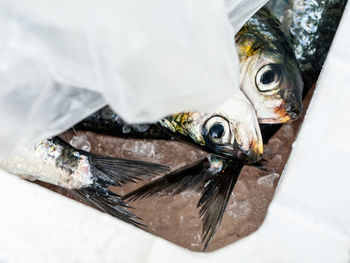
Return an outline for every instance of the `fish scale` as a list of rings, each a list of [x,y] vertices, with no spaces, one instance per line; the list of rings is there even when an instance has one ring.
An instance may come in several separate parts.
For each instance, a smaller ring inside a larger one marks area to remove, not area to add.
[[[346,5],[348,0],[271,0],[268,4],[273,13],[277,15],[282,24],[284,32],[289,35],[296,57],[303,75],[304,82],[308,88],[314,82],[315,82],[327,56],[329,50]]]

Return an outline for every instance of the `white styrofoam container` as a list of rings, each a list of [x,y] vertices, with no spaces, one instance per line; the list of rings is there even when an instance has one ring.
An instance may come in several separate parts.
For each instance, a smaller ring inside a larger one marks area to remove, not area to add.
[[[136,228],[60,195],[0,171],[0,263],[43,262],[71,263],[80,262],[168,262],[236,262],[350,262],[350,124],[350,38],[350,15],[348,7],[345,12],[305,119],[265,221],[258,231],[237,242],[210,253],[191,252]]]

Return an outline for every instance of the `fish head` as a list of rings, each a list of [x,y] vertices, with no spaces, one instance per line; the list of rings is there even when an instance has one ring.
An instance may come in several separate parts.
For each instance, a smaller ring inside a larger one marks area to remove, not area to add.
[[[236,36],[236,46],[239,54],[240,64],[240,88],[254,107],[256,111],[259,123],[282,123],[292,121],[296,119],[301,115],[302,109],[302,99],[303,83],[300,71],[295,55],[287,38],[280,28],[281,26],[276,18],[271,15],[267,9],[263,9],[251,18]]]
[[[201,146],[208,151],[227,158],[237,158],[249,163],[256,162],[261,159],[263,151],[263,143],[258,122],[253,108],[240,91],[239,99],[235,98],[230,99],[225,102],[215,111],[206,113],[198,112],[186,112],[172,115],[160,121],[161,124],[172,131],[187,136],[194,143]]]
[[[260,123],[282,123],[295,120],[299,117],[302,111],[302,96],[303,84],[300,72],[295,60],[290,61],[279,57],[280,54],[267,53],[259,53],[247,59],[241,67],[241,88],[256,110],[257,116]]]

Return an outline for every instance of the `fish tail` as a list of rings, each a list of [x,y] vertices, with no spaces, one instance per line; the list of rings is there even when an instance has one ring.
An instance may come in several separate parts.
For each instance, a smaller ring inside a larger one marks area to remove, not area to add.
[[[138,227],[145,226],[141,221],[142,220],[130,211],[131,207],[117,194],[108,189],[111,186],[121,186],[125,184],[135,182],[144,178],[165,173],[169,171],[169,167],[164,165],[154,163],[117,158],[115,158],[88,153],[83,153],[88,156],[93,182],[92,184],[80,189],[73,190],[73,192],[83,200],[99,210],[105,212],[126,222],[134,225]]]
[[[109,190],[105,187],[95,182],[93,185],[76,190],[72,191],[78,198],[87,203],[93,207],[101,211],[109,214],[119,219],[138,227],[146,226],[140,221],[142,220],[128,209],[133,209],[129,205],[125,203],[119,195]]]

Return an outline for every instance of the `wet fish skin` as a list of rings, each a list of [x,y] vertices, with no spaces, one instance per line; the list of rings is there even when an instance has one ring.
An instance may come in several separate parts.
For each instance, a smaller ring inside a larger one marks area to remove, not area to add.
[[[44,140],[32,147],[28,147],[22,152],[10,157],[9,159],[0,161],[0,167],[14,174],[20,175],[33,180],[35,179],[62,187],[68,189],[78,189],[93,183],[93,176],[91,173],[88,157],[75,150],[60,143],[57,138]]]
[[[343,13],[348,0],[271,0],[268,4],[274,14],[276,14],[281,22],[284,30],[291,40],[292,45],[304,79],[305,84],[308,86],[315,82],[324,63]]]
[[[301,115],[302,109],[302,99],[303,83],[298,65],[290,43],[286,36],[282,30],[281,25],[277,18],[265,7],[257,12],[242,28],[237,34],[235,39],[240,61],[240,81],[241,89],[253,105],[256,111],[259,123],[266,123],[270,124],[287,122],[295,120]]]
[[[120,196],[107,189],[111,186],[118,186],[141,179],[146,176],[156,175],[165,173],[169,171],[168,167],[162,165],[139,161],[120,159],[96,155],[86,152],[77,150],[56,137],[51,139],[47,139],[14,155],[0,161],[0,168],[12,173],[31,180],[38,180],[72,190],[72,193],[101,211],[106,212],[120,219],[137,226],[143,225],[138,217],[128,210],[128,205],[124,202]]]

